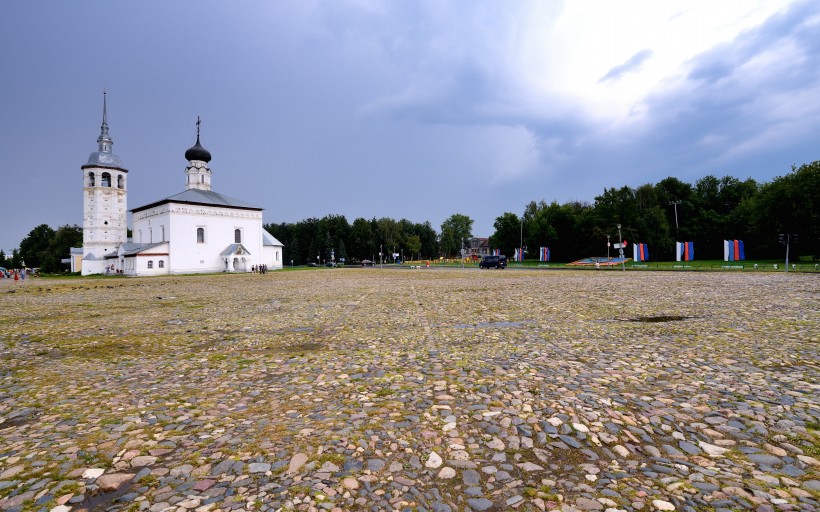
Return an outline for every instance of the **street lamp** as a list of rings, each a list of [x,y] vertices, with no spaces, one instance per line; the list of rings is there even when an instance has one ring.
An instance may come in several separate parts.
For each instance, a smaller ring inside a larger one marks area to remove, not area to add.
[[[621,233],[621,224],[617,224],[618,231],[619,235],[619,256],[622,260],[622,271],[625,271],[625,263],[624,254],[623,239]]]
[[[681,200],[677,200],[675,201],[670,201],[670,203],[669,204],[674,206],[675,215],[676,229],[676,238],[678,238],[679,237],[678,232],[678,220],[677,209],[677,205],[681,204],[682,202]]]
[[[606,235],[607,239],[607,258],[611,257],[610,256],[610,235],[608,234]]]

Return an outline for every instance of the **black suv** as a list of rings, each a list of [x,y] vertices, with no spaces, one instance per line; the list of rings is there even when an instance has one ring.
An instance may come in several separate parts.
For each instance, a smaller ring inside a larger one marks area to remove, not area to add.
[[[502,255],[503,256],[484,256],[479,264],[479,268],[491,268],[502,269],[506,268],[507,264],[507,257]]]

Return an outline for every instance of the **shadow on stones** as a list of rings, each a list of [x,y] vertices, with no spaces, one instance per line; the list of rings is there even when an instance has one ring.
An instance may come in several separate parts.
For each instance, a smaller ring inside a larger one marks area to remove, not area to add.
[[[0,431],[10,428],[23,426],[32,423],[39,417],[41,413],[39,410],[31,408],[25,408],[13,412],[6,416],[4,421],[0,424]]]
[[[664,315],[660,316],[638,317],[620,320],[628,322],[655,323],[659,323],[679,321],[696,318],[697,317],[687,316]]]
[[[100,512],[108,509],[119,502],[119,498],[131,493],[134,485],[132,481],[124,483],[116,490],[108,492],[102,492],[93,495],[85,500],[81,503],[82,509],[91,512]]]
[[[499,321],[495,322],[481,322],[473,324],[456,324],[449,327],[459,329],[488,328],[504,328],[519,327],[533,322],[531,321]]]

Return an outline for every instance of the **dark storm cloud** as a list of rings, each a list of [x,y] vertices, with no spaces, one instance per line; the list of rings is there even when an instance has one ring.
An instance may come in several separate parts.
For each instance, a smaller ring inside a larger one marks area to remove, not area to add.
[[[635,54],[624,63],[614,67],[607,72],[598,82],[601,83],[616,80],[626,73],[638,71],[646,61],[652,57],[653,53],[651,49],[644,49]]]
[[[794,121],[802,116],[820,113],[820,34],[820,4],[806,1],[772,17],[760,26],[693,59],[689,64],[691,70],[684,81],[646,99],[652,128],[648,137],[641,144],[649,153],[648,161],[665,155],[672,166],[703,169],[713,165],[712,172],[731,174],[754,173],[765,177],[765,171],[750,166],[756,156],[764,153],[798,151],[801,144],[808,144],[810,137]]]
[[[783,44],[794,44],[797,49],[808,56],[816,57],[820,44],[818,33],[820,26],[816,17],[820,14],[820,5],[816,2],[801,2],[792,6],[785,11],[774,15],[764,22],[761,26],[743,33],[731,42],[724,43],[699,56],[692,61],[688,79],[713,83],[743,71],[743,66],[748,64],[761,55]],[[802,67],[799,61],[791,61],[798,68]],[[777,76],[779,80],[785,77]]]

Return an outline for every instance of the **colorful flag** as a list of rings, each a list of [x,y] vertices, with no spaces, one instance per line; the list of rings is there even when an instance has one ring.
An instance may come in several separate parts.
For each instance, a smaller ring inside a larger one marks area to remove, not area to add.
[[[540,254],[539,261],[543,262],[547,262],[550,261],[550,251],[548,247],[540,247]]]
[[[694,242],[676,242],[676,261],[690,261],[694,260]]]
[[[633,246],[633,261],[647,261],[649,258],[648,252],[648,248],[647,244],[641,243],[634,243]]]

